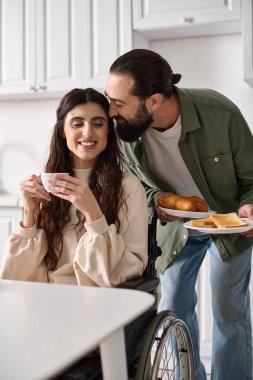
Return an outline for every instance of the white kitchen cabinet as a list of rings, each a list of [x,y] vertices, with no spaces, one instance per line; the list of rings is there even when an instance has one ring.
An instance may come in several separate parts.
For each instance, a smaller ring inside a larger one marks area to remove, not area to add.
[[[13,231],[18,227],[19,222],[23,217],[23,209],[18,200],[10,196],[0,196],[0,267],[2,261],[3,251],[8,238]]]
[[[82,23],[83,28],[82,32],[84,36],[82,50],[82,64],[83,82],[85,87],[90,86],[104,91],[106,79],[110,66],[117,57],[133,48],[132,37],[131,6],[131,0],[85,0],[86,10]]]
[[[68,89],[78,85],[81,79],[81,63],[79,57],[81,46],[81,26],[79,21],[81,9],[82,0],[1,0],[1,73],[0,94],[4,94],[59,91]]]
[[[155,39],[181,37],[193,36],[209,34],[218,34],[241,31],[241,0],[180,0],[176,1],[172,0],[132,0],[133,12],[133,29],[140,33],[150,40]]]
[[[244,0],[242,4],[243,22],[242,26],[243,48],[243,54],[244,74],[244,79],[249,85],[253,86],[253,7],[252,0]]]
[[[0,98],[32,98],[58,96],[75,87],[85,87],[92,86],[98,88],[104,88],[106,75],[110,65],[118,55],[132,48],[131,11],[131,0],[0,0]]]
[[[35,33],[34,32],[35,27],[34,22],[34,8],[35,2],[26,0],[24,2],[20,0],[0,0],[0,94],[15,92],[27,91],[30,86],[34,85],[35,68],[34,63],[34,53],[33,49]]]

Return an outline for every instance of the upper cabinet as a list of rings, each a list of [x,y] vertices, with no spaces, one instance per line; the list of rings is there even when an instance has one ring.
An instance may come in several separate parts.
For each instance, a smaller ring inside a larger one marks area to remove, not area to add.
[[[249,85],[253,86],[253,7],[252,0],[244,0],[242,4],[243,18],[243,26],[242,30],[243,42],[243,49],[244,79]]]
[[[83,82],[92,87],[104,89],[107,74],[110,66],[117,57],[133,48],[132,37],[131,4],[131,0],[81,0],[85,5],[86,9],[82,19],[82,32],[83,36],[82,57],[82,63]]]
[[[195,36],[199,35],[238,32],[241,30],[241,0],[176,0],[132,0],[133,12],[133,28],[147,38],[151,40],[155,39],[181,37]]]
[[[38,92],[46,92],[59,91],[74,87],[80,82],[81,76],[81,63],[78,56],[81,50],[81,26],[79,21],[82,4],[81,0],[55,0],[51,1],[35,0],[1,0],[1,65],[0,94],[13,94],[22,93],[26,94]]]
[[[75,87],[85,87],[92,86],[98,88],[104,88],[106,75],[111,63],[122,53],[132,48],[131,9],[131,0],[0,0],[0,98],[33,98],[57,96]]]

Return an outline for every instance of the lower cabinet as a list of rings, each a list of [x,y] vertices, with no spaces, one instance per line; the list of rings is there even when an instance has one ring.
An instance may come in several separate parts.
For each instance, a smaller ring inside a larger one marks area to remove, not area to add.
[[[9,236],[17,227],[19,223],[19,222],[23,217],[23,211],[22,207],[14,206],[0,206],[0,266],[2,261],[4,248],[6,243]]]

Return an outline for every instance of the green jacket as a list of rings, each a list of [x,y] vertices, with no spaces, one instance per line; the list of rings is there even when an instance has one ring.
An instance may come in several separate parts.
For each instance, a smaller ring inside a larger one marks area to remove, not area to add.
[[[245,120],[237,106],[224,96],[214,91],[207,89],[182,89],[175,87],[180,103],[181,112],[182,132],[179,144],[179,149],[187,167],[198,188],[211,209],[219,213],[225,213],[237,211],[240,206],[253,202],[253,136]],[[157,179],[150,169],[143,140],[140,138],[137,142],[131,143],[120,142],[121,149],[125,158],[126,169],[137,175],[145,187],[150,208],[154,207],[154,197],[160,193],[173,192],[168,186]],[[183,226],[184,220],[167,223],[164,227],[157,221],[157,239],[162,251],[162,256],[157,259],[156,268],[162,274],[168,266],[177,256],[187,241],[188,234],[187,229]],[[236,256],[253,244],[253,238],[247,238],[238,234],[227,235],[211,235],[219,251],[223,261],[227,261]]]

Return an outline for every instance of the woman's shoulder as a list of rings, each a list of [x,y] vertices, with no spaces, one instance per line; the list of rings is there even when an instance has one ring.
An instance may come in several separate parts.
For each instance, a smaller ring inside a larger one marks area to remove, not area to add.
[[[123,174],[122,183],[122,187],[126,190],[132,190],[140,188],[140,189],[144,190],[143,186],[141,182],[137,176],[130,172],[124,171]]]

